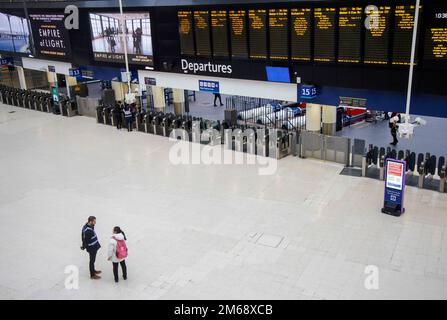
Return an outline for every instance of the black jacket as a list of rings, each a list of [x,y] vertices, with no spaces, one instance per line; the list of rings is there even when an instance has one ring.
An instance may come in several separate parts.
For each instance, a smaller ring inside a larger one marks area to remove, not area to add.
[[[93,226],[92,226],[87,223],[83,226],[81,235],[82,243],[83,248],[84,248],[89,252],[93,252],[98,250],[101,246],[100,244]]]

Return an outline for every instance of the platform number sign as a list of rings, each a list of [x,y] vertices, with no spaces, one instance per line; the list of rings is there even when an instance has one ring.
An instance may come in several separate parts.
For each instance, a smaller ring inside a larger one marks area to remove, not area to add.
[[[300,93],[299,95],[301,99],[314,99],[317,95],[317,89],[315,85],[306,85],[304,84],[300,86]]]
[[[406,166],[406,162],[404,161],[392,159],[387,159],[385,167],[386,171],[385,187],[384,200],[384,206],[382,210],[383,213],[390,214],[395,216],[399,216],[405,212],[404,205],[405,178]]]
[[[220,91],[219,82],[215,81],[203,80],[199,80],[199,91],[215,93],[219,93]]]
[[[1,58],[0,61],[0,65],[3,66],[13,66],[14,64],[14,59],[11,57],[4,57],[6,58]]]

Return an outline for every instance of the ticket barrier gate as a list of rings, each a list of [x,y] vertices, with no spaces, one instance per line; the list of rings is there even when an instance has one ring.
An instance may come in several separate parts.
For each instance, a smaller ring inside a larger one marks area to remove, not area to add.
[[[147,113],[146,114],[144,117],[144,120],[145,132],[148,133],[154,134],[152,122],[153,119],[156,114],[154,111],[151,111]]]
[[[153,116],[152,121],[152,128],[153,134],[163,136],[163,125],[162,127],[163,116],[164,116],[162,112],[160,112]]]
[[[439,192],[444,193],[445,191],[446,180],[447,170],[446,165],[444,165],[440,168],[442,169],[439,171],[440,180],[439,187]]]
[[[104,111],[104,107],[103,105],[99,105],[96,109],[96,117],[97,123],[104,124],[105,124]]]
[[[103,110],[104,118],[104,123],[107,125],[114,125],[113,114],[112,110],[114,109],[110,106],[105,106]]]
[[[145,132],[145,121],[144,123],[146,113],[144,111],[140,111],[142,112],[137,113],[135,119],[136,117],[136,127],[137,131],[144,132]]]
[[[162,135],[166,137],[169,137],[172,130],[173,130],[173,126],[172,126],[175,116],[176,115],[172,114],[168,113],[169,114],[164,114],[164,117],[163,115],[161,123],[162,131]]]
[[[279,159],[281,159],[290,154],[291,152],[293,141],[292,143],[293,138],[291,134],[278,129],[274,129],[270,131],[269,138],[269,152],[268,157]]]
[[[268,157],[269,153],[269,130],[267,129],[261,129],[256,131],[256,149],[257,155],[265,157]]]
[[[64,99],[62,103],[61,104],[61,114],[62,116],[71,117],[77,115],[77,105],[75,101],[73,100]]]

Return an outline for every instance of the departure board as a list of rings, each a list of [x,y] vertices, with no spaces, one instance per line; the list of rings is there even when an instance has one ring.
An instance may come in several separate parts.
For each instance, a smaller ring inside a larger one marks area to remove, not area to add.
[[[279,60],[288,60],[288,9],[270,9],[269,12],[270,51],[270,59]]]
[[[393,44],[393,58],[392,63],[395,65],[409,65],[411,60],[411,50],[413,34],[415,14],[415,5],[402,5],[400,6],[396,6],[395,11],[394,35]]]
[[[267,59],[267,39],[266,35],[267,30],[266,26],[267,12],[263,8],[258,10],[249,10],[249,14],[250,46],[250,58],[257,59]]]
[[[327,62],[335,62],[335,26],[336,8],[314,8],[314,61]]]
[[[361,41],[362,19],[362,7],[341,7],[339,10],[339,31],[338,54],[338,63],[360,63],[361,59]]]
[[[365,47],[364,64],[387,64],[389,60],[389,52],[388,52],[390,36],[389,35],[390,24],[391,6],[378,6],[378,15],[371,13],[368,18],[370,18],[370,26],[365,31]]]
[[[293,8],[290,13],[291,17],[291,59],[298,61],[310,61],[312,56],[311,41],[311,24],[312,10],[309,8]]]
[[[192,11],[179,11],[178,13],[179,31],[180,39],[181,55],[194,55],[195,53],[194,43],[194,39],[192,23]]]
[[[199,57],[211,57],[210,29],[209,24],[209,11],[194,11],[195,34],[196,42],[196,55]]]
[[[427,22],[426,32],[425,39],[424,58],[425,60],[440,61],[447,61],[447,7],[441,7],[437,8],[428,14],[429,18]]]
[[[232,10],[229,11],[231,43],[231,52],[233,58],[248,58],[247,37],[246,24],[245,20],[246,16],[246,10]]]
[[[211,11],[211,19],[213,50],[213,56],[216,57],[228,58],[229,56],[228,42],[227,21],[227,12],[224,10],[217,11]]]

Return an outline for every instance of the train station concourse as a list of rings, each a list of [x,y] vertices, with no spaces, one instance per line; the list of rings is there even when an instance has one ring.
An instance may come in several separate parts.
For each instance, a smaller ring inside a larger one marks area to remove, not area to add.
[[[447,300],[447,92],[444,81],[447,70],[447,5],[442,0],[338,1],[248,1],[173,0],[155,1],[0,1],[0,235],[0,300],[144,300],[154,302],[172,301],[159,319],[172,319],[172,314],[189,319],[258,315],[276,315],[287,306],[274,301],[323,300]]]

